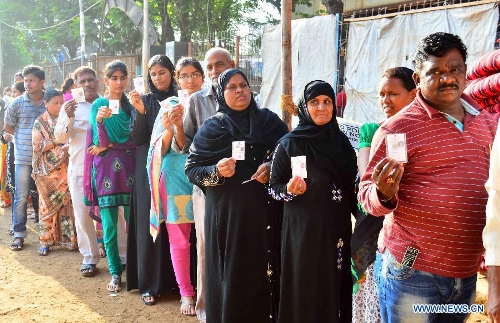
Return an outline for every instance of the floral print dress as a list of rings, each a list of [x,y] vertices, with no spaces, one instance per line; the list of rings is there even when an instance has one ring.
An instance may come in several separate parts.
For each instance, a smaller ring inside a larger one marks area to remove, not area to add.
[[[45,246],[62,245],[72,250],[77,248],[77,243],[73,210],[70,193],[67,182],[67,170],[69,159],[67,147],[59,145],[45,151],[44,150],[47,145],[52,145],[51,141],[55,140],[54,133],[54,129],[57,121],[57,117],[52,117],[47,111],[38,117],[34,123],[32,132],[33,150],[33,169],[32,174],[39,192],[39,231],[40,243]]]

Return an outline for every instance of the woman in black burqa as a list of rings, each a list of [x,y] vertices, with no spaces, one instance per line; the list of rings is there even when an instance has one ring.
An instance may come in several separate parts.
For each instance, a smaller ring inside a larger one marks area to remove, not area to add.
[[[229,69],[219,76],[216,98],[218,103],[218,113],[206,120],[196,135],[190,148],[190,155],[186,164],[186,173],[190,181],[206,191],[206,211],[205,226],[206,248],[206,304],[207,322],[229,323],[238,322],[268,322],[270,314],[271,293],[267,275],[268,261],[267,229],[275,204],[267,193],[270,164],[266,158],[274,148],[275,144],[289,130],[276,114],[266,109],[259,109],[254,101],[245,75],[237,69]],[[233,141],[244,141],[245,151],[243,160],[236,160],[232,156],[232,145]]]
[[[159,227],[158,235],[154,243],[150,231],[150,221],[151,195],[146,167],[146,161],[154,123],[160,109],[160,102],[169,97],[177,95],[177,88],[174,77],[174,66],[168,57],[164,55],[155,55],[149,60],[147,82],[151,92],[142,96],[135,91],[129,93],[130,101],[134,107],[129,138],[138,146],[136,156],[136,165],[130,215],[128,224],[127,247],[127,269],[126,274],[127,290],[138,289],[142,296],[142,300],[145,305],[155,305],[156,297],[169,289],[177,286],[170,256],[170,247],[166,228],[163,222]]]
[[[312,81],[305,86],[298,107],[299,124],[295,129],[280,140],[273,156],[269,191],[276,200],[285,200],[283,221],[282,244],[281,296],[278,321],[284,323],[305,322],[351,322],[351,304],[352,282],[350,264],[351,214],[356,208],[356,198],[354,187],[357,166],[355,153],[348,139],[339,129],[335,115],[335,95],[331,86],[323,81]],[[306,177],[292,176],[292,166],[291,157],[306,156]]]

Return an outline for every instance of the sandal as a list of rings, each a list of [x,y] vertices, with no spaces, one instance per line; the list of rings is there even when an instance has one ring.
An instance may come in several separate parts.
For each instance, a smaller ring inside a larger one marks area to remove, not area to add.
[[[148,293],[143,293],[141,297],[143,304],[149,306],[155,305],[156,302],[154,296],[152,294]]]
[[[100,257],[101,258],[105,258],[107,256],[104,245],[103,243],[99,243],[98,246],[98,250]]]
[[[11,244],[10,249],[14,251],[20,251],[23,249],[24,243],[24,238],[19,237],[15,237],[12,243]]]
[[[12,228],[8,230],[8,235],[12,235],[10,236],[14,235],[14,231]]]
[[[181,305],[180,310],[182,314],[190,316],[194,316],[196,315],[195,306],[195,302],[194,297],[188,296],[181,296],[181,301],[180,299]]]
[[[96,265],[94,264],[82,264],[80,268],[80,272],[82,276],[87,277],[91,277],[95,276],[96,272]]]
[[[49,251],[49,247],[45,246],[40,246],[40,247],[37,253],[38,256],[47,256]]]
[[[9,202],[1,201],[0,204],[0,208],[7,208],[11,206],[11,202]]]
[[[121,276],[117,275],[112,275],[111,281],[109,282],[107,286],[107,290],[110,292],[114,292],[116,293],[120,291],[121,289]]]

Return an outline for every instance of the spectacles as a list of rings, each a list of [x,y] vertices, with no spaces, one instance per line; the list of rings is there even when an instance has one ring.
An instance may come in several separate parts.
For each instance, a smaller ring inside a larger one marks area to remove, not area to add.
[[[250,87],[249,86],[247,83],[243,83],[239,85],[235,84],[230,84],[226,86],[225,90],[234,91],[236,91],[238,89],[244,90]]]
[[[195,80],[200,77],[202,77],[202,74],[200,73],[192,73],[194,74],[189,74],[191,75],[184,74],[178,77],[179,80],[184,81],[185,81],[189,79]]]

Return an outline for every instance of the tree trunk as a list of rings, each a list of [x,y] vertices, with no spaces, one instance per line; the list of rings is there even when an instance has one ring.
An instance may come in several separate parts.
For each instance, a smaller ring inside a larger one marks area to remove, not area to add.
[[[163,0],[162,3],[161,13],[162,19],[162,27],[161,44],[164,45],[168,42],[170,41],[174,41],[175,40],[174,31],[173,29],[171,20],[167,12],[167,8],[169,0]]]
[[[322,0],[323,6],[324,4],[327,9],[327,12],[330,14],[338,14],[336,13],[342,14],[343,12],[343,4],[342,0]]]

